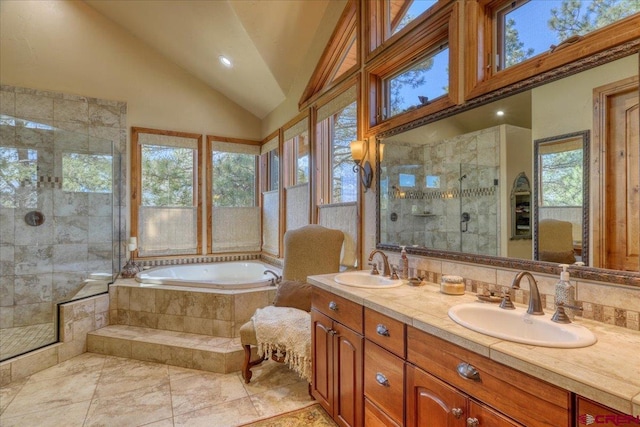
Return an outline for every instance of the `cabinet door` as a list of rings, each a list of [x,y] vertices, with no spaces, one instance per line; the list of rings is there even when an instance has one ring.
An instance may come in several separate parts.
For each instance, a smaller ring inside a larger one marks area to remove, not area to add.
[[[334,397],[333,374],[333,337],[332,320],[323,314],[315,310],[311,310],[312,332],[312,349],[313,353],[312,358],[313,367],[312,388],[312,395],[324,408],[329,414],[333,415],[333,401]]]
[[[334,398],[334,419],[340,426],[363,426],[363,420],[363,336],[334,321],[333,328],[335,332],[333,344],[334,348],[334,360],[333,364],[334,386],[333,394]]]
[[[475,425],[479,427],[524,427],[523,425],[511,420],[487,407],[472,400],[469,403],[469,415],[466,420],[472,420],[466,425]],[[472,421],[477,420],[477,424]]]
[[[406,376],[406,427],[465,427],[468,416],[466,396],[429,374],[407,363]]]
[[[398,424],[403,424],[404,404],[404,361],[398,357],[366,339],[364,346],[365,350],[364,363],[364,386],[365,396]]]

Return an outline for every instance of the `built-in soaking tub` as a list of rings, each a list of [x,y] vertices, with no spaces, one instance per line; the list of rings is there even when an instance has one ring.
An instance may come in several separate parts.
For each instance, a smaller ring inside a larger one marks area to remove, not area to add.
[[[273,284],[274,274],[281,275],[280,269],[257,261],[235,261],[229,262],[177,265],[157,267],[138,273],[135,278],[139,283],[158,285],[181,286],[230,290],[259,288]]]

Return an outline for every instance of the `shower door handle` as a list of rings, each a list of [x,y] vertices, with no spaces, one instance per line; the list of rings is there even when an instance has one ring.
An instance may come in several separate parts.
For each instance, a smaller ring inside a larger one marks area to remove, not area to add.
[[[470,220],[470,214],[467,212],[461,213],[460,230],[462,232],[467,232],[468,228],[468,223]]]

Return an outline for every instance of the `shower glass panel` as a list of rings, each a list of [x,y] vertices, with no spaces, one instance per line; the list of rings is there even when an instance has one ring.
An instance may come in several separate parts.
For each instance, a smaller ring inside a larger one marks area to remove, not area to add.
[[[114,274],[118,270],[119,246],[113,239],[117,235],[114,220],[114,177],[119,177],[120,159],[114,153],[114,142],[84,134],[66,131],[43,123],[2,115],[0,119],[0,348],[0,359],[5,360],[57,341],[58,303],[106,292]]]

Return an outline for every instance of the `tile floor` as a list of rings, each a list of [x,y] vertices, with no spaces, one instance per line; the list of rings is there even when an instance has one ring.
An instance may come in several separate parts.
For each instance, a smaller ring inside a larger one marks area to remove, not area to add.
[[[221,374],[91,353],[85,353],[65,362],[0,388],[0,423],[3,427],[20,426],[58,427],[89,426],[146,426],[163,427],[168,426],[211,427],[234,426],[308,406],[314,402],[308,394],[308,384],[283,364],[268,361],[253,369],[254,374],[250,384],[244,384],[240,373]]]

